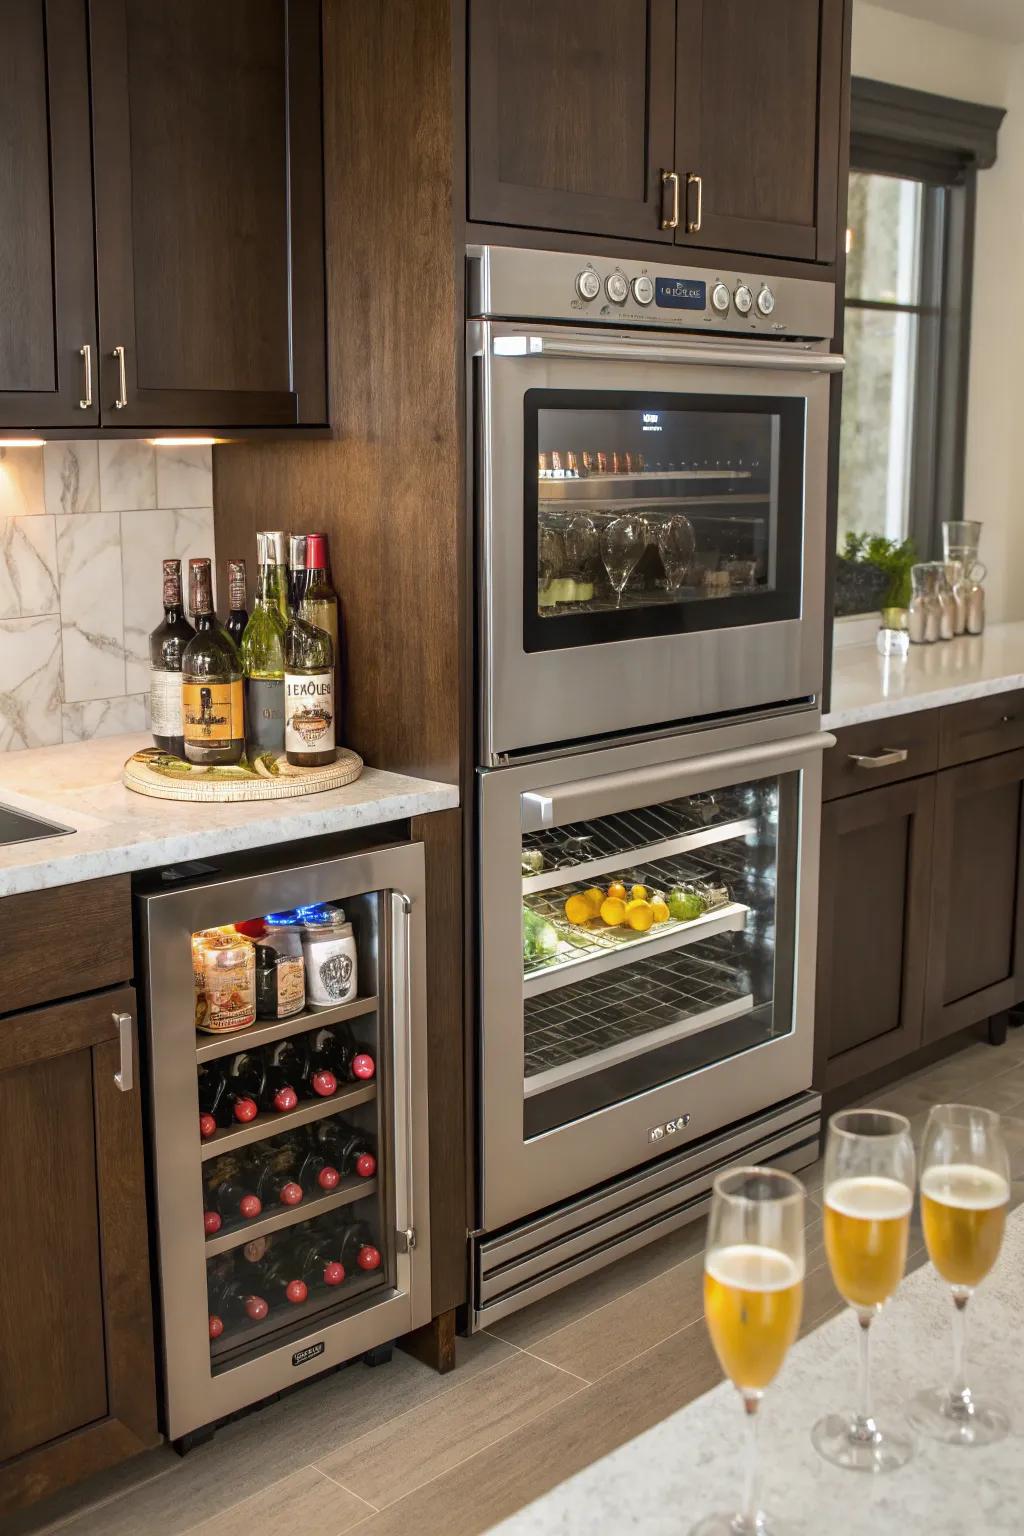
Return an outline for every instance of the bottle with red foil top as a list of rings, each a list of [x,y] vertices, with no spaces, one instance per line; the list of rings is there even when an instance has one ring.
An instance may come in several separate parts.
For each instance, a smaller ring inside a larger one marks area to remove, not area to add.
[[[260,1057],[254,1052],[242,1052],[229,1060],[199,1064],[197,1083],[200,1117],[199,1124],[201,1139],[208,1140],[220,1129],[227,1128],[234,1123],[245,1124],[255,1120],[263,1090],[264,1070]]]
[[[337,1076],[312,1056],[308,1036],[301,1035],[294,1038],[278,1041],[264,1051],[265,1073],[265,1085],[261,1107],[280,1112],[295,1106],[299,1098],[329,1098],[337,1089]]]
[[[375,1063],[372,1055],[356,1042],[347,1023],[333,1028],[321,1028],[312,1036],[311,1057],[316,1066],[333,1074],[337,1082],[369,1082],[375,1075]]]
[[[253,1220],[262,1213],[263,1202],[257,1194],[253,1183],[239,1167],[235,1158],[222,1157],[216,1159],[204,1182],[204,1230],[208,1237],[216,1235],[224,1224]]]
[[[209,1337],[212,1342],[221,1337],[225,1330],[246,1322],[263,1321],[270,1309],[267,1299],[257,1292],[257,1287],[248,1285],[231,1264],[210,1275],[208,1287],[209,1323]]]
[[[296,1243],[296,1264],[302,1280],[309,1289],[323,1285],[333,1289],[341,1285],[346,1278],[346,1270],[339,1257],[340,1247],[322,1230],[319,1222],[315,1230],[309,1230]]]
[[[373,1241],[369,1225],[363,1221],[350,1221],[343,1218],[331,1231],[330,1243],[337,1248],[339,1260],[349,1274],[360,1272],[371,1273],[381,1268],[383,1255]]]
[[[243,1247],[241,1261],[248,1271],[251,1264],[251,1281],[247,1278],[244,1283],[253,1285],[274,1306],[281,1304],[299,1305],[308,1298],[309,1286],[302,1274],[300,1256],[291,1233],[280,1233],[264,1242],[260,1256],[255,1259],[245,1250],[257,1247],[258,1243]]]
[[[305,1192],[297,1177],[298,1170],[295,1166],[295,1148],[289,1144],[278,1145],[273,1142],[265,1142],[252,1149],[245,1158],[243,1165],[244,1171],[264,1209],[277,1206],[294,1207],[301,1204]]]
[[[366,1179],[372,1178],[377,1172],[377,1157],[369,1134],[339,1118],[320,1121],[313,1128],[320,1153],[344,1177],[357,1176]]]

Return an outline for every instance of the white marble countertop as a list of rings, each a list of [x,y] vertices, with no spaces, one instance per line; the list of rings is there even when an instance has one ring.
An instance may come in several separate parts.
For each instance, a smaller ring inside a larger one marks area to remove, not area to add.
[[[1019,1536],[1024,1505],[1024,1374],[1020,1367],[1020,1322],[1024,1300],[1024,1207],[1010,1215],[1001,1258],[969,1307],[968,1381],[976,1393],[998,1399],[1011,1413],[1011,1435],[997,1446],[966,1450],[918,1438],[913,1459],[896,1473],[873,1478],[833,1467],[820,1459],[809,1441],[812,1424],[824,1413],[852,1407],[856,1390],[857,1326],[847,1312],[835,1317],[798,1342],[764,1401],[761,1429],[762,1508],[786,1536],[841,1536]],[[595,1532],[639,1531],[645,1536],[684,1536],[705,1513],[735,1508],[742,1484],[743,1423],[736,1391],[725,1381],[660,1424],[589,1467],[497,1527],[502,1536],[594,1536]],[[927,1264],[908,1277],[872,1329],[876,1414],[901,1418],[901,1406],[915,1389],[946,1382],[951,1364],[951,1303],[948,1288]]]
[[[830,712],[824,716],[823,727],[829,729],[947,705],[1024,686],[1024,622],[991,625],[983,635],[911,647],[908,658],[885,658],[878,653],[874,643],[839,646],[834,651]]]
[[[75,829],[73,835],[0,846],[0,896],[159,866],[177,860],[207,857],[384,823],[458,806],[457,786],[366,768],[357,781],[343,788],[295,799],[227,804],[197,804],[148,798],[126,789],[121,782],[122,766],[133,752],[151,744],[151,738],[129,735],[0,754],[0,803]]]

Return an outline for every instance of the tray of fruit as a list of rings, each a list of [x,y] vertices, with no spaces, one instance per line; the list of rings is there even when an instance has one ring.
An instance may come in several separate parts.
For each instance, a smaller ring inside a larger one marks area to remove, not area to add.
[[[606,884],[536,893],[523,905],[574,947],[610,949],[653,931],[667,933],[691,923],[730,901],[729,893],[723,885],[693,879],[661,890],[639,880],[616,880]]]

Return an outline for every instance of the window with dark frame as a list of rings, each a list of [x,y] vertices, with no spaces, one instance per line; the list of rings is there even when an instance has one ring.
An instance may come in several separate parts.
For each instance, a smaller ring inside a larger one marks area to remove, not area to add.
[[[856,78],[852,81],[850,165],[844,347],[846,356],[840,438],[838,528],[840,551],[849,532],[913,540],[920,560],[940,554],[940,522],[963,515],[963,482],[976,174],[993,163],[1003,110]]]

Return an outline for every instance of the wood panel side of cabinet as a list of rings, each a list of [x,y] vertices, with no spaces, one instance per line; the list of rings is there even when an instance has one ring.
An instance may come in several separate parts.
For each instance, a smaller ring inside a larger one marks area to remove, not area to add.
[[[1022,896],[1024,861],[1024,748],[940,772],[936,777],[935,849],[936,861],[932,907],[924,1040],[931,1041],[981,1021],[1024,1000],[1024,900]]]
[[[9,896],[0,901],[0,962],[5,980],[0,1000],[0,1032],[4,1027],[1,1015],[130,980],[133,968],[130,877],[123,875]]]
[[[931,903],[935,778],[929,776],[825,803],[822,818],[814,1082],[823,1093],[895,1061],[921,1046]]]

